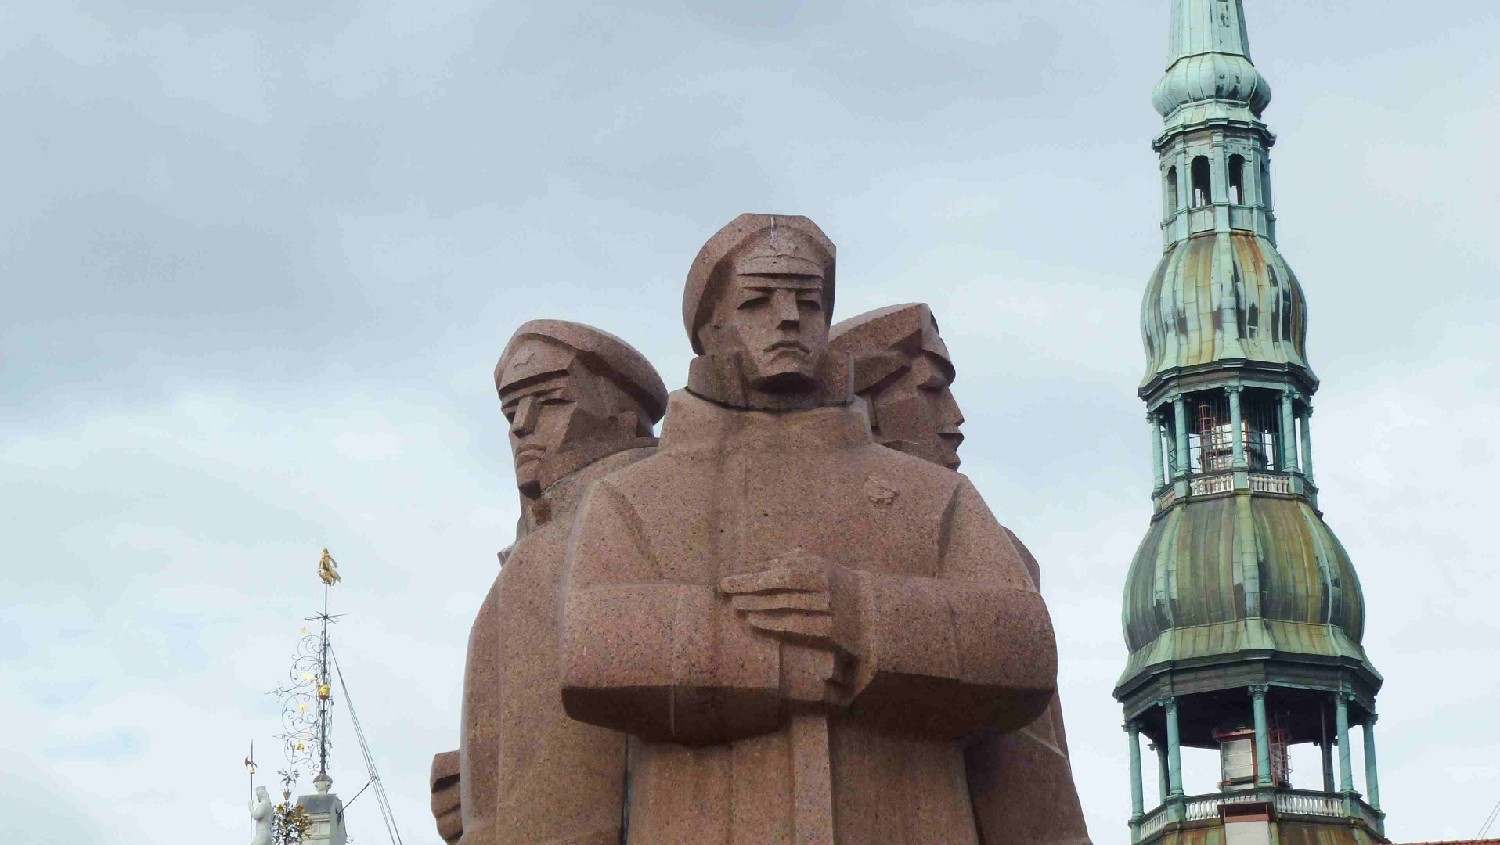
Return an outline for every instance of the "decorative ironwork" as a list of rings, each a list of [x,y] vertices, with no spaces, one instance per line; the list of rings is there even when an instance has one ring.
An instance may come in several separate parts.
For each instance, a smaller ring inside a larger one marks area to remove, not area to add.
[[[282,730],[275,737],[282,743],[285,758],[291,770],[326,771],[326,759],[331,747],[329,726],[325,711],[326,699],[320,699],[318,693],[325,676],[323,658],[325,633],[309,631],[305,626],[294,650],[286,682],[267,693],[279,699],[282,710],[281,716]]]
[[[282,708],[282,730],[276,737],[281,741],[288,768],[283,774],[288,791],[304,768],[326,776],[331,752],[331,710],[333,705],[329,660],[330,645],[328,626],[339,618],[328,613],[328,589],[341,580],[336,563],[325,547],[316,571],[324,587],[323,611],[305,620],[319,622],[316,633],[304,625],[294,651],[286,683],[268,692],[279,700]]]

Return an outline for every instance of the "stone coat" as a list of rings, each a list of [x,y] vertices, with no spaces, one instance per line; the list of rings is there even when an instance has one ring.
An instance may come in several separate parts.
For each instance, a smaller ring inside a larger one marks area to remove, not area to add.
[[[981,845],[1091,845],[1072,771],[1060,701],[1055,695],[1046,710],[1035,722],[1013,731],[986,729],[973,738],[966,749],[966,767]],[[1011,535],[1035,586],[1041,587],[1040,566],[1025,544]]]
[[[566,539],[578,500],[591,482],[652,453],[650,448],[635,448],[606,457],[554,483],[541,496],[527,531],[509,552],[472,628],[465,678],[463,725],[460,757],[463,827],[462,845],[619,845],[626,774],[625,735],[567,718],[558,694],[558,624]]]
[[[562,646],[563,698],[570,716],[633,734],[629,842],[633,845],[807,845],[924,845],[977,842],[961,740],[983,728],[1015,729],[1038,718],[1055,692],[1056,652],[1049,616],[1015,545],[965,477],[873,443],[863,416],[848,406],[779,413],[729,410],[682,391],[672,396],[658,453],[593,485],[580,509],[569,545]],[[856,696],[826,719],[823,796],[781,690],[781,674],[796,646],[752,630],[715,588],[724,576],[761,571],[796,548],[847,568],[855,573],[862,637]],[[821,800],[829,807],[831,836],[809,835],[802,826]]]

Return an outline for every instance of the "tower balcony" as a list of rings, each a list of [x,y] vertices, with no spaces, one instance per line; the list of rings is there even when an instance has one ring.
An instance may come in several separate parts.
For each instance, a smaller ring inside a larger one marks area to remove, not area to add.
[[[1169,833],[1182,830],[1221,827],[1247,817],[1263,818],[1273,824],[1281,822],[1318,825],[1361,826],[1383,840],[1385,814],[1369,804],[1356,792],[1331,792],[1275,787],[1201,795],[1172,797],[1132,823],[1132,842],[1138,845],[1152,845],[1163,841]]]
[[[1247,385],[1236,375],[1237,384],[1209,385],[1160,399],[1149,415],[1155,481],[1152,496],[1157,517],[1182,501],[1242,493],[1303,498],[1317,508],[1317,489],[1313,481],[1310,421],[1311,406],[1300,393],[1288,386]]]
[[[1244,469],[1240,470],[1228,469],[1188,475],[1173,483],[1160,486],[1153,493],[1154,513],[1160,514],[1179,502],[1191,499],[1218,496],[1241,492],[1287,496],[1300,496],[1316,502],[1317,486],[1301,472],[1281,472],[1266,470]]]

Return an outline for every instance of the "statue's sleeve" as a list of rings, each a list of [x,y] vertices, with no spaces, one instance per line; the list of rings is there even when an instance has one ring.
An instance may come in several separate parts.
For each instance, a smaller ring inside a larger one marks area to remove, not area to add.
[[[780,665],[778,644],[737,622],[713,585],[668,578],[653,556],[647,530],[627,499],[607,481],[596,482],[581,505],[569,540],[560,649],[564,708],[572,718],[633,734],[649,740],[694,744],[721,743],[774,731],[780,723]],[[691,571],[691,560],[676,568]]]
[[[867,634],[854,709],[856,717],[927,735],[962,737],[987,726],[1007,730],[1028,724],[1043,713],[1055,692],[1057,662],[1055,638],[1047,609],[1009,532],[997,522],[971,483],[965,477],[952,494],[942,518],[936,578],[862,574],[863,616]]]

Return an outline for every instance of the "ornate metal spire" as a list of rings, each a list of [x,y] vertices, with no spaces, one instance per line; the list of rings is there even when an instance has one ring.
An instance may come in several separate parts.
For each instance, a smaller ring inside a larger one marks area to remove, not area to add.
[[[1173,0],[1168,67],[1153,94],[1153,101],[1159,113],[1169,119],[1168,129],[1175,123],[1196,122],[1211,116],[1258,117],[1271,100],[1271,87],[1251,62],[1242,0]],[[1192,105],[1215,105],[1219,108],[1187,115],[1180,121],[1170,120],[1176,111]]]

